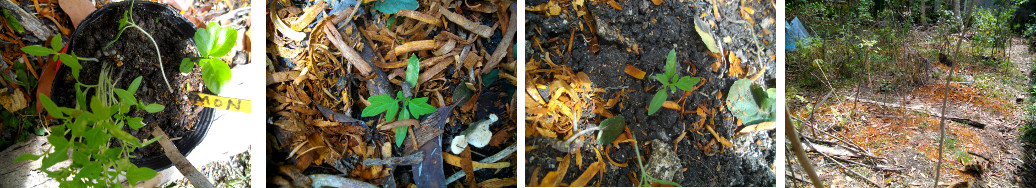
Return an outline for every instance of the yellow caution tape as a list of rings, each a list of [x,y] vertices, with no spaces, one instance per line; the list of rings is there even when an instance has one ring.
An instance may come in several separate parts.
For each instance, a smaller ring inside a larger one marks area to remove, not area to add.
[[[201,93],[194,93],[194,96],[191,96],[190,99],[194,105],[217,109],[233,111],[237,112],[250,113],[251,111],[251,102],[248,100],[232,98],[218,96],[205,94]]]

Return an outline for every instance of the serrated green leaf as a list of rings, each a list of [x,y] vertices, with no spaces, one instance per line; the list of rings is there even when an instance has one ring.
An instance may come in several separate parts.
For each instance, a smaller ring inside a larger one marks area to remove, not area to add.
[[[165,107],[165,106],[158,104],[149,104],[144,107],[144,110],[148,112],[149,113],[156,113],[163,110]]]
[[[59,57],[61,61],[64,65],[68,66],[73,70],[78,70],[82,69],[82,67],[77,57],[72,55],[61,53],[63,54],[58,54]]]
[[[420,97],[422,98],[418,98],[410,100],[408,106],[410,113],[414,115],[412,116],[416,119],[423,115],[429,114],[435,112],[436,108],[427,103],[428,99],[427,97]]]
[[[122,129],[108,129],[109,133],[116,138],[120,140],[125,144],[135,147],[140,147],[141,143],[137,138],[126,132],[121,130]]]
[[[128,170],[126,171],[126,175],[127,179],[130,184],[135,184],[140,181],[148,180],[154,178],[157,174],[157,172],[149,168],[144,167],[140,168],[133,166]]]
[[[660,81],[664,86],[666,85],[670,85],[670,77],[669,77],[664,74],[656,74],[656,80]]]
[[[114,91],[121,101],[119,102],[122,102],[130,104],[136,104],[137,102],[133,94],[126,90],[120,89],[115,89]]]
[[[695,85],[696,85],[700,82],[700,78],[696,77],[683,76],[679,80],[675,85],[680,89],[686,91],[692,91]]]
[[[15,162],[26,161],[33,161],[37,160],[42,156],[40,155],[26,154],[22,154],[15,158]]]
[[[202,72],[203,80],[207,88],[212,92],[218,95],[225,83],[231,79],[231,72],[229,67],[226,62],[219,59],[205,59],[201,61],[209,61],[209,63],[204,64],[202,68]]]
[[[91,162],[83,167],[76,175],[75,178],[98,179],[101,177],[101,173],[103,169],[102,167],[102,163],[98,162]]]
[[[621,134],[625,129],[626,123],[622,114],[617,116],[606,119],[600,123],[600,130],[598,134],[598,142],[603,145],[609,144],[617,138],[617,136]]]
[[[179,71],[182,73],[187,73],[191,72],[194,67],[195,63],[188,58],[183,58],[179,67]]]
[[[68,152],[67,148],[56,148],[53,152],[45,157],[41,160],[41,169],[47,169],[59,162],[64,161],[68,159]]]
[[[128,91],[131,95],[135,93],[138,89],[142,81],[142,77],[140,76],[139,76],[135,78],[127,88],[126,91]]]
[[[56,52],[60,51],[63,46],[61,35],[54,35],[56,36],[52,37],[51,44],[51,48]]]
[[[408,127],[406,126],[395,127],[395,139],[397,148],[400,147],[405,139],[407,133]]]
[[[21,51],[31,55],[44,57],[47,56],[52,55],[56,53],[53,49],[40,46],[26,46],[21,48]]]
[[[667,94],[665,89],[660,89],[654,96],[650,102],[648,111],[649,115],[652,115],[658,111],[666,100],[667,98]]]
[[[416,88],[416,87],[418,80],[420,69],[419,59],[417,58],[416,54],[411,54],[411,57],[409,58],[406,70],[406,80],[411,86],[411,88]]]
[[[396,14],[400,10],[406,9],[407,10],[416,10],[420,4],[415,0],[385,0],[382,2],[375,2],[374,8],[383,13],[388,14]]]
[[[389,95],[385,94],[379,95],[372,96],[367,99],[370,103],[370,105],[363,109],[361,113],[361,117],[372,117],[390,110],[391,109],[398,109],[399,101],[390,97]]]
[[[85,133],[85,140],[87,147],[93,149],[98,148],[103,145],[109,142],[111,135],[105,134],[103,127],[93,127]]]
[[[676,78],[675,71],[677,69],[676,56],[675,49],[673,49],[668,53],[665,66],[665,74],[667,78]]]
[[[405,120],[410,119],[410,114],[408,109],[407,108],[403,108],[400,110],[402,110],[400,114],[399,112],[399,118],[398,116],[397,120]]]
[[[95,96],[91,97],[90,108],[92,112],[92,113],[104,116],[110,116],[108,115],[110,111],[110,110],[108,106],[100,101],[99,96],[95,95]]]
[[[37,95],[39,95],[39,99],[40,101],[43,105],[46,111],[52,116],[56,118],[63,119],[65,118],[64,114],[60,111],[58,107],[48,96],[41,93]]]
[[[136,130],[146,125],[142,122],[143,118],[139,117],[133,117],[127,119],[127,124],[131,127],[129,128]]]
[[[716,43],[715,39],[710,32],[706,31],[702,31],[704,30],[699,26],[705,24],[703,23],[697,19],[695,19],[695,31],[699,34],[702,39],[703,43],[706,45],[707,49],[713,53],[720,53]]]
[[[69,140],[64,137],[65,136],[64,129],[60,129],[54,128],[52,133],[46,137],[48,142],[49,143],[53,146],[58,149],[68,148],[70,144],[69,145]]]

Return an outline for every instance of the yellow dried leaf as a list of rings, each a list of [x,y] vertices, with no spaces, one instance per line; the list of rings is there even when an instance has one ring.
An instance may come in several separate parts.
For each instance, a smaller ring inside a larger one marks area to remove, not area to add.
[[[633,77],[639,79],[643,79],[646,73],[646,72],[643,71],[631,65],[627,64],[625,68],[624,67],[624,72]]]
[[[740,64],[741,60],[733,53],[727,53],[729,54],[728,58],[730,67],[727,76],[738,78],[741,78],[744,73],[740,66]]]
[[[590,179],[594,177],[604,164],[602,162],[598,161],[593,163],[574,181],[569,185],[572,187],[582,187],[586,186]]]

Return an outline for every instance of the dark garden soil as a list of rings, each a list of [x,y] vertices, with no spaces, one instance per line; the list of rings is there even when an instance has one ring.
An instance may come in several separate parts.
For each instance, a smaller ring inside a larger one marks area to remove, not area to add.
[[[703,20],[712,24],[713,35],[720,41],[729,36],[732,42],[722,44],[724,49],[741,60],[740,66],[750,76],[764,69],[763,77],[755,82],[768,87],[774,87],[775,14],[772,1],[717,2],[722,21],[717,22],[713,12],[713,4],[708,1],[666,1],[656,6],[650,1],[614,1],[622,10],[607,5],[611,2],[586,3],[597,25],[596,30],[600,51],[591,53],[592,35],[583,18],[575,16],[577,11],[562,3],[563,12],[555,17],[531,11],[527,13],[527,58],[540,62],[549,61],[587,74],[594,88],[602,92],[600,98],[611,99],[621,94],[619,105],[609,110],[625,117],[628,129],[635,136],[646,169],[650,157],[656,142],[664,142],[674,151],[682,168],[672,181],[688,186],[772,186],[776,183],[773,167],[775,152],[775,131],[764,131],[735,136],[739,126],[723,102],[732,83],[747,75],[728,76],[727,52],[722,55],[710,55],[694,26],[694,18],[704,15]],[[702,82],[689,96],[679,92],[670,93],[668,100],[678,102],[684,112],[663,108],[653,115],[647,115],[647,105],[661,84],[650,76],[663,72],[667,53],[675,48],[680,68],[676,74],[703,78]],[[628,143],[621,143],[618,147],[595,145],[582,148],[582,163],[587,164],[594,162],[594,147],[600,148],[616,162],[629,165],[621,168],[610,163],[604,170],[603,178],[592,178],[588,185],[613,186],[634,186],[633,177],[641,178],[634,152]],[[527,145],[536,149],[527,151],[526,176],[533,180],[540,180],[550,171],[557,171],[558,164],[557,158],[568,155],[549,146],[555,139],[537,136],[527,138]],[[735,148],[721,148],[709,130],[693,128],[702,117],[693,112],[699,108],[711,113],[704,117],[705,124],[714,125],[719,135],[735,143]],[[627,64],[649,73],[644,79],[637,79],[622,71]],[[583,169],[570,167],[561,182],[571,182],[582,174]],[[743,6],[753,9],[755,14],[750,14],[752,31],[747,28],[749,21],[742,17]],[[532,7],[550,2],[542,0],[531,0],[527,6]],[[598,117],[585,123],[593,124],[605,118]],[[590,137],[585,143],[594,143]]]
[[[192,24],[172,19],[183,19],[169,16],[176,13],[138,4],[134,6],[133,15],[137,24],[151,34],[161,50],[164,72],[160,70],[154,45],[144,34],[135,29],[127,29],[118,40],[108,48],[104,48],[107,43],[113,40],[118,32],[118,21],[129,7],[127,3],[121,3],[127,6],[113,7],[111,12],[98,16],[94,23],[83,22],[80,33],[70,44],[70,48],[77,56],[98,58],[99,62],[81,61],[83,68],[80,74],[80,80],[85,84],[97,84],[101,70],[106,67],[110,68],[110,76],[116,88],[126,89],[137,76],[144,77],[135,96],[141,103],[165,105],[165,109],[158,113],[150,114],[140,110],[130,115],[144,118],[143,122],[148,125],[138,130],[123,129],[141,139],[151,139],[151,130],[158,126],[184,151],[186,147],[177,139],[197,131],[194,126],[203,108],[192,105],[188,100],[189,94],[203,91],[201,77],[197,66],[192,74],[181,74],[178,70],[181,58],[198,56],[192,40],[194,29]],[[75,80],[64,66],[55,82],[53,95],[58,106],[73,107],[75,98],[75,90],[69,89],[74,87]],[[134,155],[150,158],[152,156],[164,156],[159,144],[151,144],[135,151]],[[157,73],[162,73],[166,75],[173,91],[169,92],[162,75]],[[94,96],[96,91],[92,88],[85,96]],[[136,158],[130,160],[136,162],[144,159]]]

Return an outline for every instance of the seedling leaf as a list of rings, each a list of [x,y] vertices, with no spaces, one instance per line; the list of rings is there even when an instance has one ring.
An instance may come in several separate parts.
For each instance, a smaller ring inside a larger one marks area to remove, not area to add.
[[[695,85],[696,85],[700,82],[700,78],[696,77],[683,76],[685,77],[681,77],[679,81],[675,84],[679,89],[686,91],[692,91]]]
[[[34,161],[39,159],[42,156],[38,155],[28,154],[23,154],[17,157],[16,156],[15,162],[26,161],[26,160],[30,161]]]
[[[666,100],[667,96],[666,90],[664,89],[660,89],[654,96],[649,105],[649,112],[648,110],[649,115],[652,115],[658,111]]]
[[[676,56],[675,49],[673,49],[668,53],[665,66],[665,74],[667,78],[674,78],[675,76],[675,70],[677,69]],[[667,82],[669,81],[668,79]]]
[[[181,61],[181,63],[179,69],[181,73],[189,73],[194,67],[195,63],[188,58],[183,58]]]
[[[52,116],[56,118],[62,119],[66,118],[65,117],[58,107],[48,96],[41,93],[39,95],[40,100],[44,107],[47,112]]]
[[[228,82],[231,78],[231,74],[229,66],[227,63],[219,59],[211,58],[213,59],[206,59],[201,61],[210,61],[203,65],[202,72],[203,80],[207,88],[212,92],[216,94],[221,93],[222,88],[226,82]]]
[[[26,46],[20,49],[22,50],[22,51],[31,55],[38,56],[47,56],[57,53],[53,49],[40,46]]]
[[[236,45],[237,35],[238,34],[236,29],[228,27],[220,27],[217,23],[215,26],[219,28],[209,28],[212,29],[217,29],[215,36],[209,36],[212,38],[210,40],[214,39],[216,44],[212,44],[211,54],[206,54],[209,56],[218,58],[227,55],[233,48]],[[214,21],[210,23],[215,23]]]
[[[406,70],[406,80],[411,86],[411,88],[415,88],[417,84],[420,70],[419,60],[416,55],[417,54],[411,54],[411,57],[409,58]]]
[[[773,104],[775,99],[768,97],[767,91],[762,90],[760,86],[752,84],[752,81],[747,79],[740,79],[732,85],[726,100],[727,107],[732,114],[742,121],[743,125],[747,126],[765,122],[775,121],[776,114],[775,109]]]
[[[598,142],[603,145],[608,144],[615,140],[625,129],[626,123],[622,114],[617,116],[606,119],[600,123],[600,129],[598,137]]]
[[[428,99],[427,97],[422,97],[420,98],[413,99],[409,102],[408,106],[410,113],[414,115],[412,116],[416,119],[420,117],[418,116],[429,114],[435,112],[436,108],[432,106],[427,103]]]
[[[163,110],[164,108],[164,106],[159,104],[149,104],[145,106],[144,109],[146,111],[149,113],[156,113]]]

